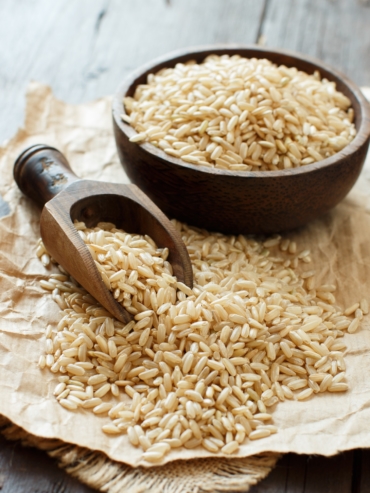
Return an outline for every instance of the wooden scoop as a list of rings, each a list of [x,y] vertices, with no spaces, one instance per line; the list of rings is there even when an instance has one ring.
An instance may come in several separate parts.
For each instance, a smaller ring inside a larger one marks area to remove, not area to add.
[[[128,323],[133,317],[118,303],[104,283],[89,251],[73,224],[75,220],[84,222],[87,227],[94,227],[100,222],[111,222],[128,233],[147,234],[161,247],[167,247],[169,251],[169,261],[178,280],[192,288],[192,267],[186,248],[179,234],[169,220],[153,202],[136,185],[125,185],[79,179],[72,171],[65,157],[55,148],[40,144],[26,149],[17,159],[14,165],[14,178],[21,191],[43,208],[40,221],[41,236],[46,247],[51,256],[118,320]]]

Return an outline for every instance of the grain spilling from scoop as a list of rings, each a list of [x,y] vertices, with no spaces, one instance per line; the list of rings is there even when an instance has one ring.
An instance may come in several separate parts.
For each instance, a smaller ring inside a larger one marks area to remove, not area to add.
[[[89,230],[82,222],[75,225],[87,245],[106,284],[134,318],[127,326],[114,319],[102,308],[60,268],[60,272],[41,282],[61,308],[62,316],[58,326],[46,328],[46,355],[41,355],[39,365],[57,374],[59,383],[53,392],[60,404],[69,410],[89,409],[97,415],[109,416],[111,423],[103,425],[103,432],[112,435],[126,433],[132,445],[143,448],[143,461],[159,463],[172,448],[184,447],[191,449],[200,446],[213,453],[234,454],[245,440],[261,439],[278,431],[272,423],[271,407],[287,399],[305,400],[320,392],[342,392],[346,390],[343,333],[358,330],[363,315],[369,311],[365,299],[343,312],[336,304],[333,284],[315,286],[315,272],[297,268],[310,262],[310,252],[295,243],[277,236],[262,242],[243,236],[227,236],[194,229],[174,221],[187,247],[193,265],[194,285],[193,290],[177,281],[167,260],[168,250],[158,248],[150,238],[126,233],[108,223]],[[41,242],[37,253],[40,258],[46,254]]]

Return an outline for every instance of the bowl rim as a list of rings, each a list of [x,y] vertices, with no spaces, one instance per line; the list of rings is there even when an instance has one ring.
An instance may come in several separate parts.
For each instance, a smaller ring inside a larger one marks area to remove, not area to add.
[[[216,175],[235,177],[262,178],[301,175],[328,167],[348,158],[361,148],[370,139],[370,105],[358,86],[344,74],[325,63],[313,57],[288,50],[272,49],[255,45],[231,44],[214,44],[197,46],[171,51],[144,64],[128,74],[119,86],[113,97],[112,104],[113,121],[128,139],[137,134],[134,128],[122,120],[121,115],[126,113],[123,103],[123,98],[128,91],[143,74],[155,71],[158,66],[167,63],[170,68],[178,63],[177,59],[185,57],[191,60],[192,56],[204,54],[204,58],[209,55],[211,51],[216,54],[234,51],[237,55],[239,50],[255,52],[253,57],[258,58],[255,54],[261,54],[261,58],[269,59],[268,54],[281,55],[310,64],[320,71],[325,71],[344,84],[358,104],[360,109],[360,125],[353,140],[341,150],[328,158],[298,167],[280,170],[242,171],[227,170],[188,163],[180,159],[169,155],[159,148],[148,142],[136,143],[142,150],[162,161],[176,165],[191,170]]]

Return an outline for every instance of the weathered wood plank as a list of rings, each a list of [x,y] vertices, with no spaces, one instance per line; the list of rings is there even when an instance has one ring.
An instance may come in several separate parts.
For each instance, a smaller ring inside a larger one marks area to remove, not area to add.
[[[357,458],[356,464],[354,469],[353,482],[354,487],[352,493],[366,493],[370,492],[370,449],[366,449],[361,451],[361,456]],[[355,452],[359,455],[357,451]]]
[[[287,454],[282,457],[267,478],[266,478],[251,489],[249,493],[304,493],[307,463],[309,456],[305,455]],[[350,493],[349,491],[342,493]]]
[[[317,456],[312,456],[307,460],[306,476],[304,488],[304,493],[350,493],[352,489],[353,451],[349,451],[336,456],[328,458]]]
[[[370,85],[370,60],[369,56],[370,42],[370,2],[361,0],[267,0],[266,10],[261,29],[261,33],[268,47],[277,47],[297,51],[317,57],[345,73],[359,85]]]
[[[24,448],[19,443],[7,441],[0,435],[0,487],[1,493],[92,493],[96,491],[80,483],[65,472],[57,467],[56,463],[43,452],[39,450],[31,448]]]
[[[0,3],[0,80],[2,89],[0,99],[1,117],[0,124],[0,140],[11,136],[23,120],[24,95],[28,82],[33,79],[53,85],[56,89],[65,86],[66,92],[70,90],[70,84],[74,87],[75,93],[81,84],[77,75],[84,72],[93,43],[96,19],[106,2],[102,0],[96,0],[92,2],[78,2],[38,0],[34,2],[5,0]],[[64,97],[63,91],[59,91],[59,96]]]
[[[305,455],[289,454],[289,459],[287,479],[286,488],[286,492],[293,493],[303,493],[305,484],[307,465],[307,461],[309,456]]]
[[[289,472],[289,466],[290,462],[291,454],[287,454],[281,458],[278,462],[275,467],[267,477],[249,490],[249,493],[286,493],[286,485],[287,479]]]
[[[334,457],[328,458],[317,456],[312,456],[292,454],[285,455],[277,464],[268,477],[259,483],[250,490],[250,493],[361,493],[368,493],[370,490],[370,472],[364,472],[369,470],[368,465],[370,457],[370,451],[362,451],[364,454],[361,462],[361,450],[346,452]],[[354,478],[355,473],[358,477]]]
[[[81,0],[77,2],[70,0],[35,0],[34,2],[3,0],[0,4],[0,81],[2,88],[0,95],[0,106],[3,117],[0,121],[0,141],[12,135],[17,126],[21,125],[24,105],[23,95],[29,80],[34,79],[50,84],[58,97],[72,103],[78,103],[112,93],[128,72],[155,57],[175,49],[193,45],[223,43],[239,43],[250,44],[256,41],[264,3],[251,0],[202,0],[174,0],[169,4],[161,0],[148,0],[144,3],[133,0]]]

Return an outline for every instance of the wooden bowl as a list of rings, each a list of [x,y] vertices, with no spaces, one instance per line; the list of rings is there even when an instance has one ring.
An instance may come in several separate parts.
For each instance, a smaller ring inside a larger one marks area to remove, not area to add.
[[[245,233],[268,234],[296,228],[327,212],[345,197],[356,181],[361,171],[368,149],[370,133],[370,107],[358,87],[345,76],[314,59],[284,51],[273,51],[257,47],[216,46],[199,48],[171,54],[164,58],[158,59],[133,73],[121,85],[113,99],[113,116],[115,139],[120,160],[129,178],[137,185],[169,216],[195,226],[225,233]],[[293,66],[310,74],[319,69],[321,76],[336,83],[336,87],[350,99],[354,109],[357,134],[353,141],[338,153],[321,161],[297,168],[275,171],[240,172],[216,169],[189,164],[168,154],[149,143],[137,144],[129,141],[136,131],[120,118],[125,111],[122,98],[133,95],[137,85],[146,83],[147,75],[189,60],[203,61],[209,54],[238,54],[247,58],[266,58],[279,65]]]

